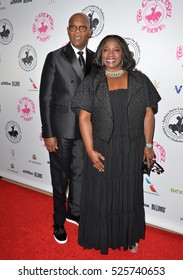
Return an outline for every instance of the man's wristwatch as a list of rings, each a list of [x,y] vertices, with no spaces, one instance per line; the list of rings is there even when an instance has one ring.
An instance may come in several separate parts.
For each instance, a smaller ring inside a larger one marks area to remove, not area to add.
[[[154,146],[150,143],[147,143],[146,146],[148,148],[152,148]]]

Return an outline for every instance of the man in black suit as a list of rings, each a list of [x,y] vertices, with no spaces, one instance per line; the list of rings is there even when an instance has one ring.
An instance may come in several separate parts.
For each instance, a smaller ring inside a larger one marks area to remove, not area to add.
[[[71,109],[71,100],[82,79],[90,72],[94,56],[94,52],[87,48],[88,39],[91,37],[92,31],[88,17],[82,13],[75,13],[69,20],[67,30],[70,41],[67,45],[52,52],[47,55],[42,72],[40,90],[40,109],[42,125],[42,134],[46,147],[49,152],[50,160],[50,168],[53,191],[53,202],[54,210],[53,217],[54,237],[57,242],[61,244],[66,243],[68,238],[64,226],[65,219],[71,222],[78,224],[80,215],[80,197],[82,177],[83,167],[83,150],[84,148],[79,129],[78,118]],[[67,187],[68,189],[68,201],[66,202]]]

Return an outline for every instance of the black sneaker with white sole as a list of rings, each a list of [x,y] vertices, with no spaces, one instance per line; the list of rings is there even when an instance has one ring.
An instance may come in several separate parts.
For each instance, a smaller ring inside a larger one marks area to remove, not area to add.
[[[67,242],[68,238],[67,234],[63,225],[54,225],[53,228],[54,226],[54,231],[53,236],[54,234],[54,239],[55,239],[57,243],[61,244],[65,244]]]
[[[79,222],[80,216],[75,216],[68,213],[67,212],[66,219],[67,221],[74,224],[79,225]]]

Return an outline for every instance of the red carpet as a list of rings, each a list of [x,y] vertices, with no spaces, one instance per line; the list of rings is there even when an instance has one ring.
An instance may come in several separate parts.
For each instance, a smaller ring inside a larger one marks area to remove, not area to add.
[[[118,250],[109,250],[109,255],[101,255],[97,250],[85,250],[77,244],[77,226],[66,222],[66,228],[68,235],[68,241],[66,244],[62,245],[57,244],[53,238],[52,219],[52,197],[2,180],[0,180],[0,214],[1,218],[0,229],[0,259],[3,260],[183,260],[183,235],[176,234],[148,226],[146,230],[146,239],[140,242],[139,251],[134,254],[128,251]]]

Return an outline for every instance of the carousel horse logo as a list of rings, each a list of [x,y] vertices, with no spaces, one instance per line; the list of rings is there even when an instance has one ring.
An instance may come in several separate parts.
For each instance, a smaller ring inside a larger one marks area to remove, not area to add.
[[[0,43],[4,44],[5,45],[9,44],[12,41],[14,33],[13,32],[13,27],[10,21],[6,19],[2,19],[1,21],[0,19]]]
[[[26,71],[30,71],[34,69],[37,63],[37,56],[36,52],[33,47],[29,45],[25,45],[20,49],[18,57],[19,61],[19,63],[22,69]]]
[[[102,11],[99,7],[92,5],[89,6],[82,10],[82,12],[86,14],[90,20],[90,25],[93,31],[92,36],[92,38],[97,36],[103,31],[105,19],[104,20],[104,15]]]
[[[140,58],[140,48],[138,44],[134,39],[130,38],[125,38],[125,40],[127,43],[131,53],[136,62],[136,66],[139,62]]]
[[[15,144],[19,142],[20,142],[22,136],[20,127],[17,123],[13,121],[9,121],[6,125],[5,132],[6,130],[6,135],[8,139],[9,140],[13,143],[15,143]]]
[[[137,13],[136,17],[137,23],[141,23],[142,25],[142,30],[143,30],[149,33],[156,33],[164,29],[165,27],[164,21],[171,17],[172,13],[172,5],[170,1],[168,0],[153,0],[155,1],[149,0],[143,0],[142,3],[142,8],[137,11]]]
[[[33,115],[35,112],[35,105],[33,101],[27,97],[24,97],[20,99],[17,108],[18,113],[22,114],[21,115],[21,118],[26,121],[31,121],[33,119]]]
[[[52,18],[49,14],[42,12],[35,17],[35,21],[32,28],[33,33],[37,35],[36,39],[42,42],[47,42],[51,37],[51,33],[54,29],[54,22]]]
[[[177,142],[183,142],[183,108],[175,108],[177,109],[170,110],[166,115],[164,118],[163,123],[163,127],[162,127],[165,134],[170,140]]]

